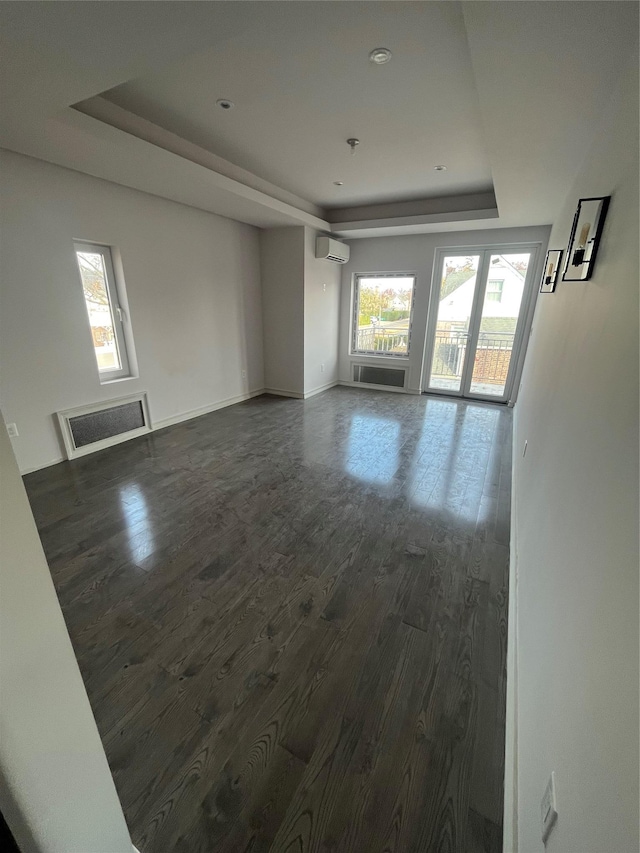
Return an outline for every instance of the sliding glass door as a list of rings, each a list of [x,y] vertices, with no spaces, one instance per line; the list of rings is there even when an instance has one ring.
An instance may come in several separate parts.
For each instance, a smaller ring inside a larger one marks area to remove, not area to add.
[[[524,319],[530,298],[536,248],[507,246],[481,250],[441,252],[437,255],[435,280],[439,285],[433,289],[428,322],[424,391],[503,402],[509,399],[524,328]]]

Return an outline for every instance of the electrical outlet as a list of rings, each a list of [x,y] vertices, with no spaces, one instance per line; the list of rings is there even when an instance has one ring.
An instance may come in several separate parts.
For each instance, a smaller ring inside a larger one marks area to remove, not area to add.
[[[325,364],[323,363],[322,362],[320,366],[321,372],[324,372],[325,368]]]
[[[525,440],[523,450],[522,456],[525,457],[527,452],[528,442],[529,441]]]
[[[242,371],[242,378],[245,379],[246,379],[246,371],[244,368]]]
[[[542,842],[546,845],[547,840],[557,820],[558,814],[557,809],[555,779],[555,772],[552,772],[547,783],[541,802],[541,828]]]
[[[17,427],[15,423],[10,423],[6,425],[8,435],[11,437],[18,437],[19,435]]]
[[[326,292],[326,283],[323,283],[323,292]]]

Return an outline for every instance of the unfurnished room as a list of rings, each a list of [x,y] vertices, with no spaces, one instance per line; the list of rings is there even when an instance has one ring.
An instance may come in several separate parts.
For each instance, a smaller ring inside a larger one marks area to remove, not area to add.
[[[633,853],[640,849],[639,779],[639,4],[633,0],[309,0],[17,2],[0,3],[0,847],[10,853]]]

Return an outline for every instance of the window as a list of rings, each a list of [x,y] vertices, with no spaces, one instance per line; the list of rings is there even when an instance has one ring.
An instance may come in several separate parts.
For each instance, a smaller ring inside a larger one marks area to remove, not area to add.
[[[124,331],[124,314],[119,302],[115,281],[111,251],[110,247],[78,242],[74,244],[99,374],[101,383],[131,375]]]
[[[502,302],[504,284],[504,280],[489,280],[487,284],[486,297],[486,301]]]
[[[407,356],[409,352],[412,314],[415,285],[415,276],[408,274],[355,275],[354,307],[352,353],[391,356]]]

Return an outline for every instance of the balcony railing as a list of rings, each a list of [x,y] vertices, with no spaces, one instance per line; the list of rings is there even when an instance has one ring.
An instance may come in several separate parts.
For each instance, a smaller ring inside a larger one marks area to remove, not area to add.
[[[373,326],[359,329],[356,338],[356,351],[363,352],[386,353],[393,355],[406,355],[408,351],[408,340],[409,332],[408,328],[401,328]]]
[[[514,338],[514,333],[479,333],[473,373],[473,383],[504,385],[506,381]],[[468,335],[459,332],[449,331],[436,331],[431,375],[432,379],[448,379],[461,377],[468,340]]]
[[[476,349],[473,382],[499,386],[505,385],[515,334],[507,332],[488,333],[480,332]],[[431,368],[431,380],[448,380],[461,378],[468,341],[468,336],[461,332],[446,330],[436,330],[433,361]],[[367,353],[385,353],[391,355],[407,355],[409,328],[369,326],[358,330],[356,338],[356,351]]]

